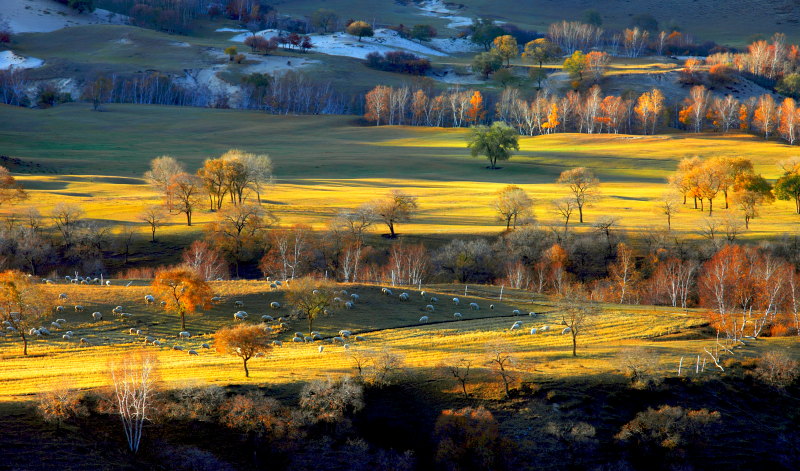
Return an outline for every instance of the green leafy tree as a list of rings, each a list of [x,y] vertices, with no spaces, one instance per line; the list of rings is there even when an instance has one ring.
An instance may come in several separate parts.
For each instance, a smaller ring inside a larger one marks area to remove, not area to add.
[[[362,21],[354,21],[347,26],[346,31],[349,35],[358,36],[359,43],[363,37],[370,37],[374,36],[374,30],[371,25],[366,22]]]
[[[312,13],[311,24],[316,28],[321,29],[324,34],[334,30],[338,22],[339,18],[335,11],[328,9],[321,8]]]
[[[479,73],[484,79],[488,79],[489,75],[499,70],[502,66],[502,58],[493,51],[477,54],[473,60],[472,67],[474,72]]]
[[[796,98],[800,97],[800,73],[795,72],[785,75],[784,77],[776,86],[776,91],[784,95]]]
[[[491,169],[497,169],[496,164],[498,160],[502,161],[509,160],[513,154],[512,150],[519,150],[518,136],[515,130],[504,122],[495,122],[490,126],[481,125],[472,127],[472,131],[467,146],[470,150],[473,157],[484,156],[489,160]]]
[[[236,47],[234,46],[230,46],[224,49],[224,53],[228,55],[229,57],[229,61],[233,61],[237,53],[238,52]]]
[[[537,86],[541,89],[541,80],[547,76],[543,69],[543,63],[553,60],[558,57],[561,51],[557,45],[551,42],[546,38],[539,38],[525,44],[522,57],[538,64],[538,69],[531,68],[529,73],[532,79],[537,80]]]
[[[593,9],[590,9],[583,12],[583,23],[591,25],[598,27],[602,26],[603,22],[601,15],[598,11]]]
[[[506,32],[494,23],[494,20],[482,18],[480,19],[474,19],[471,28],[471,39],[473,43],[483,46],[486,51],[488,52],[495,38],[502,35]]]
[[[780,200],[794,200],[796,207],[796,213],[800,215],[800,174],[790,173],[782,176],[776,181],[774,189],[775,191],[775,196]]]

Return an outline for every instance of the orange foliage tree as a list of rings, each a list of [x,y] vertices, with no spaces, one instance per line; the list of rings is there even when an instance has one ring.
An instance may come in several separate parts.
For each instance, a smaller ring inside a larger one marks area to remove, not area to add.
[[[152,287],[157,296],[166,302],[165,310],[180,316],[181,321],[181,329],[185,331],[185,315],[194,313],[208,304],[212,295],[212,290],[206,281],[196,272],[188,268],[163,269],[158,271],[152,283]]]
[[[436,460],[443,469],[502,469],[503,460],[507,450],[507,445],[501,436],[498,422],[490,412],[482,406],[476,409],[472,408],[466,408],[458,410],[443,410],[436,422],[435,429],[435,434],[438,439],[438,444],[436,452]]]
[[[483,99],[482,95],[479,91],[475,91],[472,96],[470,100],[470,104],[467,113],[467,123],[477,123],[482,121],[485,117],[486,112],[484,108]]]
[[[252,325],[240,324],[235,326],[223,328],[217,331],[214,336],[216,352],[225,353],[237,356],[242,359],[246,378],[250,376],[247,362],[257,354],[269,351],[272,347],[270,336],[265,325]]]
[[[366,94],[365,119],[375,122],[378,127],[381,123],[382,119],[388,119],[389,109],[389,105],[391,94],[391,87],[379,85]]]
[[[28,335],[28,329],[34,329],[47,313],[47,305],[40,289],[31,280],[27,275],[15,270],[8,270],[0,273],[0,317],[9,329],[7,329],[9,335],[17,336],[23,343],[23,355],[27,355]]]

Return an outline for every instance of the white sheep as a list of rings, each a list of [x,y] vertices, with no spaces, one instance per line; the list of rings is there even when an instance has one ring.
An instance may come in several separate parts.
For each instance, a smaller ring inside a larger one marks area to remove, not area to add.
[[[292,343],[293,342],[301,343],[305,341],[304,340],[302,337],[293,337],[292,339]]]
[[[427,323],[429,321],[429,317],[427,316],[421,316],[419,320],[420,323]]]
[[[89,345],[89,343],[88,339],[84,338],[81,338],[79,342],[82,345]]]
[[[207,343],[203,343],[202,345],[201,343],[201,348],[206,349],[210,349],[210,345]]]
[[[165,301],[161,301],[160,304],[161,307],[165,307],[167,304],[167,302]]]
[[[282,342],[278,340],[273,340],[272,343],[275,346],[282,347]]]
[[[409,297],[408,293],[402,293],[399,295],[399,299],[402,301],[406,301],[410,298]]]
[[[365,341],[365,337],[361,336],[355,336],[355,340],[358,341]]]
[[[425,291],[421,291],[420,294],[423,298],[424,297],[426,296],[426,292]]]
[[[84,311],[84,307],[81,305],[75,305],[74,308],[75,312],[82,312]]]
[[[58,299],[61,300],[66,300],[68,297],[66,293],[61,293],[58,295]]]
[[[174,350],[181,351],[183,350],[183,347],[179,345],[175,345],[171,348]]]
[[[431,303],[438,303],[438,301],[439,301],[437,297],[431,297],[430,300]]]
[[[538,330],[535,328],[531,328],[530,333],[532,335],[533,335],[537,334]]]
[[[348,330],[340,330],[338,334],[344,338],[350,337],[352,334],[352,332]]]
[[[43,335],[49,335],[51,334],[49,330],[46,328],[42,326],[41,325],[38,329],[40,334]]]
[[[274,301],[270,303],[270,307],[273,309],[279,309],[281,306],[280,302]]]
[[[334,303],[342,303],[342,299],[338,297],[334,297],[333,300]]]
[[[102,320],[103,316],[102,315],[100,312],[93,312],[92,315],[93,320],[97,321]]]
[[[320,291],[318,289],[314,289],[313,291],[312,289],[312,295],[317,296],[321,295],[320,294]]]
[[[335,342],[339,342],[344,343],[344,338],[340,336],[336,336],[335,338],[334,336],[332,340],[335,344]]]
[[[454,317],[459,320],[461,320],[463,316],[462,315],[460,312],[456,312],[455,314],[454,312]]]
[[[277,289],[278,287],[278,285],[274,283],[271,283],[270,286],[271,289]]]
[[[268,322],[269,321],[274,321],[274,319],[272,316],[266,315],[262,315],[264,316],[261,316],[262,321]]]
[[[323,353],[324,348],[325,347],[321,345],[319,346],[318,347],[318,353]]]
[[[323,336],[317,333],[316,334],[312,334],[312,340],[316,341],[321,340],[323,340]]]
[[[343,288],[340,292],[340,293],[342,296],[346,296],[348,295],[348,291],[344,289]]]
[[[56,322],[60,324],[63,324],[67,322],[65,319],[61,318],[60,318],[55,321]]]
[[[146,344],[153,343],[155,340],[156,339],[151,336],[146,336],[144,340],[145,345]]]
[[[469,304],[471,310],[479,310],[480,308],[478,304],[474,302],[471,302],[470,305]]]
[[[540,331],[545,332],[549,331],[550,330],[550,326],[547,325],[540,327]]]
[[[151,295],[145,295],[144,300],[145,300],[145,304],[151,304],[155,303],[155,297]]]
[[[61,325],[59,323],[55,322],[51,322],[51,326],[56,329],[60,329],[61,327]]]
[[[112,313],[117,314],[121,313],[123,309],[123,307],[121,306],[116,306],[116,307],[112,309]]]
[[[303,339],[304,342],[307,343],[312,343],[314,341],[313,337],[309,336],[304,336]]]
[[[562,330],[562,335],[570,333],[573,330],[569,327],[567,327]]]
[[[537,316],[537,313],[532,311],[527,314],[531,317],[533,317]]]
[[[511,331],[516,330],[521,328],[521,325],[519,324],[514,324],[510,329]]]
[[[65,311],[65,307],[60,305],[58,306],[56,306],[55,310],[60,313]]]
[[[426,305],[425,309],[430,312],[433,312],[435,309],[433,305],[429,304],[430,305]]]
[[[304,333],[302,332],[295,332],[294,335],[296,337],[302,337],[300,338],[304,337]]]
[[[191,333],[187,331],[182,331],[178,333],[179,337],[180,338],[191,338]]]
[[[189,350],[188,353],[190,355],[199,355],[197,351],[193,350]]]
[[[243,307],[244,305],[243,301],[239,300],[238,300],[234,302],[234,307]]]
[[[110,280],[106,280],[105,283],[106,286],[111,286],[111,282]]]
[[[345,302],[344,306],[345,304],[346,309],[352,309],[353,307],[353,303],[349,301],[347,302]]]
[[[452,297],[452,301],[455,305],[459,305],[460,303],[460,299],[458,297],[454,297],[453,299]]]
[[[222,301],[222,298],[218,296],[215,296],[211,298],[211,302],[217,303]]]
[[[489,308],[491,309],[489,310],[494,310],[495,308],[494,304],[490,304]]]
[[[153,346],[155,346],[160,347],[162,344],[159,340],[155,340],[152,342]]]
[[[281,281],[277,281],[274,283],[278,286],[282,286],[282,282]]]
[[[360,298],[359,294],[353,293],[349,295],[351,296],[350,297],[353,302],[357,302]]]
[[[512,315],[521,315],[520,310],[516,309],[515,308],[512,312]]]
[[[383,292],[388,296],[392,296],[393,294],[392,290],[387,288],[383,288]]]
[[[63,334],[62,337],[62,339],[67,340],[71,340],[72,338],[72,336],[67,334]]]
[[[127,313],[123,312],[124,313],[120,313],[120,317],[127,318],[133,317],[131,313]]]
[[[350,345],[345,343],[344,345],[343,343],[343,346],[345,350],[349,350]]]
[[[31,328],[29,331],[29,335],[33,336],[36,335],[36,336],[41,335],[41,333],[38,329],[34,328]]]
[[[243,311],[239,311],[235,313],[234,314],[234,320],[237,321],[244,321],[247,317],[247,313]]]

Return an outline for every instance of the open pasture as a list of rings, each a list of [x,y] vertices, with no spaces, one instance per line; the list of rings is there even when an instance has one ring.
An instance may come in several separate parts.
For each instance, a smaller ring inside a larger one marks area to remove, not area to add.
[[[262,315],[288,316],[281,289],[273,290],[266,281],[212,282],[213,293],[223,299],[198,315],[187,317],[187,330],[193,334],[189,339],[178,339],[179,317],[164,313],[160,306],[143,303],[149,288],[144,282],[115,280],[111,287],[58,284],[45,286],[54,303],[66,306],[65,312],[53,313],[43,326],[60,317],[67,321],[62,330],[52,329],[52,335],[31,340],[28,357],[21,356],[21,343],[0,337],[0,353],[4,367],[0,373],[0,401],[23,397],[65,382],[80,388],[103,387],[107,382],[107,363],[127,351],[143,348],[156,353],[160,362],[160,376],[170,386],[196,381],[218,384],[240,383],[244,380],[238,358],[214,352],[212,332],[234,322],[233,313],[241,309],[249,313],[248,322],[259,322]],[[529,293],[507,289],[501,302],[498,287],[478,287],[463,297],[463,285],[438,285],[427,288],[424,299],[416,289],[392,288],[392,296],[383,294],[379,285],[341,285],[341,289],[361,296],[352,309],[337,307],[331,316],[318,318],[313,327],[328,339],[343,328],[364,336],[364,341],[350,340],[350,351],[365,350],[380,351],[386,347],[401,355],[410,369],[430,369],[453,357],[472,358],[481,369],[486,346],[500,341],[511,346],[532,375],[571,375],[572,364],[570,335],[562,335],[558,309],[543,299],[532,300]],[[669,363],[680,355],[701,352],[701,340],[657,342],[657,338],[678,334],[690,335],[706,322],[697,312],[647,307],[607,306],[579,341],[579,364],[582,371],[600,374],[613,369],[610,363],[616,350],[625,345],[652,345]],[[353,365],[343,345],[329,342],[295,343],[290,340],[295,331],[306,332],[308,327],[305,319],[289,320],[289,327],[275,337],[284,342],[265,357],[252,360],[250,382],[284,384],[353,371]],[[144,336],[150,336],[162,342],[162,347],[144,346]],[[115,317],[111,311],[118,304],[131,318]],[[425,310],[431,296],[439,297],[433,313]],[[550,331],[531,335],[531,327],[550,326]],[[65,340],[60,337],[67,329],[74,332],[73,340]],[[102,312],[102,321],[92,321],[91,312]],[[514,321],[522,321],[522,329],[509,330]],[[399,300],[401,291],[411,295],[408,301]],[[279,309],[269,308],[271,301],[282,302]],[[429,324],[420,324],[420,316],[429,316]],[[66,302],[57,300],[60,293],[68,294]],[[470,302],[478,303],[480,310],[470,310]],[[461,312],[464,320],[456,320],[452,313]],[[81,313],[74,310],[76,303],[85,307]],[[130,335],[130,329],[142,330],[140,335]],[[189,348],[198,351],[197,357],[188,355]],[[243,308],[234,307],[234,301],[243,301]],[[79,345],[79,338],[85,338],[89,345]],[[459,297],[460,305],[453,304],[452,297]],[[185,350],[171,350],[176,344]],[[207,342],[211,349],[200,347]]]
[[[47,110],[31,110],[0,106],[0,121],[5,123],[0,139],[4,154],[23,160],[19,166],[11,165],[44,215],[55,202],[66,201],[81,204],[88,216],[112,224],[139,224],[144,235],[147,228],[135,218],[144,206],[160,200],[141,178],[151,158],[166,154],[179,158],[191,172],[206,158],[218,156],[232,147],[271,155],[275,166],[276,182],[265,197],[265,205],[279,217],[282,224],[306,223],[319,230],[340,209],[353,207],[397,188],[419,197],[420,213],[411,223],[399,225],[400,233],[426,237],[437,234],[496,233],[502,230],[490,205],[497,191],[507,184],[521,185],[536,201],[536,214],[540,224],[562,224],[549,202],[566,195],[566,190],[553,183],[561,171],[578,165],[594,169],[601,181],[601,197],[586,213],[587,226],[603,215],[617,216],[619,228],[632,232],[665,226],[665,218],[656,211],[657,200],[668,190],[666,179],[681,158],[692,155],[739,155],[752,159],[757,172],[772,180],[780,176],[775,162],[798,154],[796,147],[747,135],[693,134],[668,134],[652,136],[561,134],[520,138],[521,151],[496,171],[487,170],[485,160],[471,158],[465,147],[466,129],[357,126],[354,119],[337,116],[275,116],[254,112],[132,105],[109,105],[106,112],[92,112],[87,105],[71,104]],[[780,201],[764,208],[745,237],[773,237],[792,231],[799,220],[790,201]],[[673,230],[693,237],[707,214],[685,207],[673,219]],[[196,214],[196,228],[187,228],[179,215],[173,218],[163,234],[192,235],[215,217],[204,208]],[[718,200],[715,215],[722,216],[736,209],[723,210]]]

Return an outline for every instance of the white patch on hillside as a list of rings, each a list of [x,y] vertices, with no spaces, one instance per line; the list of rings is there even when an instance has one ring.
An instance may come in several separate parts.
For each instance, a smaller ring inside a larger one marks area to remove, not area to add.
[[[454,29],[460,27],[468,26],[472,24],[472,19],[468,17],[455,15],[455,11],[448,8],[442,0],[427,0],[416,5],[421,11],[421,15],[441,18],[449,21],[446,27]]]
[[[233,28],[225,27],[223,28],[219,28],[214,31],[217,32],[229,32],[240,33],[247,32],[250,30],[239,28]]]
[[[359,42],[357,37],[341,32],[326,35],[314,34],[309,35],[314,46],[311,51],[331,55],[344,56],[363,59],[369,54],[373,52],[383,53],[401,50],[429,56],[446,56],[447,54],[420,43],[402,38],[395,31],[386,29],[376,29],[374,37],[365,37]],[[268,39],[279,34],[278,31],[269,29],[255,33]],[[230,39],[235,42],[243,43],[250,33],[242,33]]]
[[[473,52],[481,50],[481,46],[477,45],[467,38],[435,38],[430,41],[430,44],[436,49],[448,53],[460,53]]]
[[[0,70],[6,70],[12,68],[10,67],[25,69],[36,68],[42,66],[44,62],[43,60],[37,58],[20,56],[9,50],[5,51],[0,51]]]
[[[87,12],[80,14],[65,5],[56,2],[52,0],[0,0],[0,15],[9,25],[13,33],[42,32],[50,32],[67,27],[94,24],[128,24],[129,17],[98,8],[92,13]]]

